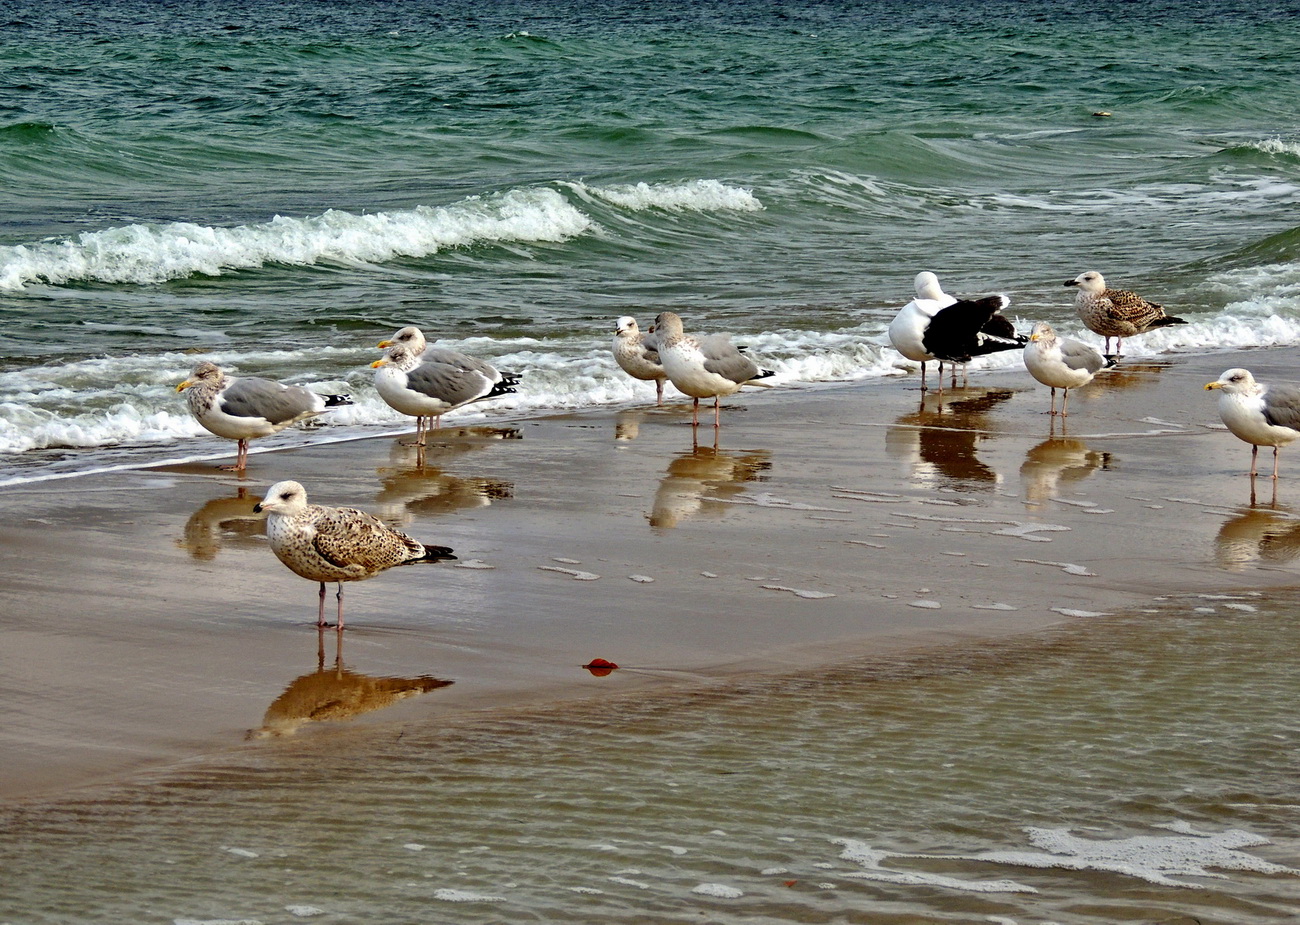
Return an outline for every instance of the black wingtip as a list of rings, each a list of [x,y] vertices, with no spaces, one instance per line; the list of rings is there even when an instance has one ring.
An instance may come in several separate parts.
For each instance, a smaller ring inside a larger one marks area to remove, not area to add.
[[[1151,327],[1160,327],[1174,325],[1185,324],[1189,323],[1184,319],[1171,316],[1165,316],[1158,319],[1152,323]]]
[[[428,562],[444,560],[456,560],[458,557],[453,554],[453,550],[449,547],[424,545],[425,552],[423,556],[413,561],[420,562],[428,561]]]
[[[324,395],[325,403],[326,408],[353,404],[353,400],[351,396],[346,394],[340,394],[338,395]]]

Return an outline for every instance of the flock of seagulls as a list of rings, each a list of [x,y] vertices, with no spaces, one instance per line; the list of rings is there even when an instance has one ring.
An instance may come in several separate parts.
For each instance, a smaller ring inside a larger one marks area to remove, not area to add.
[[[1116,365],[1123,340],[1162,326],[1187,323],[1131,291],[1108,289],[1101,274],[1090,270],[1064,284],[1078,288],[1075,309],[1086,327],[1105,338],[1106,353],[1057,333],[1047,322],[1037,322],[1026,337],[1001,313],[1011,301],[1003,294],[964,299],[945,294],[935,273],[924,271],[914,278],[916,297],[899,311],[888,327],[889,340],[904,357],[921,364],[922,390],[926,389],[926,363],[938,360],[940,391],[946,362],[953,370],[984,354],[1020,349],[1029,374],[1051,389],[1050,415],[1056,415],[1056,390],[1063,390],[1061,416],[1067,416],[1069,390],[1085,386],[1103,369]],[[282,480],[271,487],[254,511],[267,514],[267,538],[276,556],[297,575],[320,584],[318,625],[325,626],[326,583],[337,582],[337,627],[343,629],[343,582],[366,579],[398,565],[456,559],[451,548],[420,543],[364,511],[309,504],[302,484]],[[724,334],[688,335],[679,314],[664,310],[645,333],[631,315],[617,319],[612,353],[618,365],[635,379],[654,382],[660,407],[667,381],[693,400],[692,427],[699,427],[699,400],[713,398],[715,430],[720,428],[720,401],[747,386],[769,386],[773,371],[762,368]],[[376,391],[393,409],[416,418],[416,447],[426,445],[429,417],[438,430],[442,415],[464,406],[514,393],[520,377],[463,353],[430,345],[418,327],[407,326],[376,346],[386,352],[373,363]],[[348,395],[325,395],[265,378],[229,376],[212,362],[201,361],[179,386],[195,419],[211,433],[239,442],[234,471],[245,471],[249,442],[352,402]],[[1278,449],[1300,438],[1300,388],[1260,385],[1248,370],[1230,369],[1204,389],[1220,391],[1219,412],[1229,431],[1252,446],[1251,478],[1256,477],[1259,446],[1274,447],[1273,480],[1278,478]]]

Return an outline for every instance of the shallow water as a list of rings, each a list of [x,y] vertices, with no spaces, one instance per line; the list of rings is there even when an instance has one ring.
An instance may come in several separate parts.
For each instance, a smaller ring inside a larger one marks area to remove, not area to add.
[[[1300,847],[1295,780],[1300,727],[1291,705],[1300,673],[1296,599],[1239,595],[1172,599],[1134,616],[1080,621],[1050,634],[838,667],[814,675],[733,682],[660,695],[439,722],[435,691],[423,703],[429,719],[375,727],[315,728],[295,737],[257,741],[225,759],[162,773],[120,789],[5,810],[0,848],[0,922],[229,921],[286,922],[318,913],[321,921],[410,921],[843,922],[1282,922],[1300,910]]]

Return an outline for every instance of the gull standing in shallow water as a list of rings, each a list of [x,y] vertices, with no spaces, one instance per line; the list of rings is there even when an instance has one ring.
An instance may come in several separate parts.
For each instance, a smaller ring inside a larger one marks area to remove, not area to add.
[[[654,334],[658,342],[658,353],[667,376],[676,388],[693,399],[693,426],[698,426],[699,399],[713,397],[715,405],[715,429],[720,427],[720,397],[736,393],[744,385],[770,387],[770,383],[760,381],[774,375],[773,371],[762,369],[735,347],[726,334],[695,336],[685,334],[681,318],[674,312],[662,312],[656,318]]]
[[[955,383],[955,366],[969,362],[975,356],[1019,348],[1026,342],[1024,336],[1017,334],[1011,322],[999,313],[1011,302],[1005,295],[995,295],[974,299],[958,299],[944,292],[936,275],[924,270],[914,278],[916,297],[899,311],[887,329],[891,344],[905,357],[922,365],[922,391],[926,391],[926,362],[938,359],[940,366],[940,390],[943,382],[943,362],[952,364]]]
[[[375,386],[382,399],[391,407],[402,413],[417,417],[417,438],[413,445],[424,446],[426,430],[424,417],[433,416],[437,430],[442,415],[465,405],[514,393],[515,389],[498,373],[495,379],[481,368],[481,361],[475,361],[477,365],[443,362],[428,358],[429,350],[422,356],[414,355],[409,348],[400,343],[389,347],[384,357],[371,364],[375,371]]]
[[[1105,354],[1110,357],[1110,340],[1116,339],[1115,356],[1119,357],[1123,339],[1160,327],[1188,323],[1182,319],[1167,315],[1160,304],[1151,302],[1131,291],[1108,289],[1101,273],[1094,271],[1088,271],[1062,285],[1078,287],[1075,303],[1077,313],[1087,328],[1105,338]]]
[[[466,371],[477,372],[502,388],[501,395],[516,391],[511,387],[518,384],[519,374],[500,371],[493,365],[485,361],[454,350],[430,345],[422,331],[417,326],[405,326],[394,333],[392,337],[378,343],[380,350],[402,345],[421,362],[434,362],[456,367]],[[426,427],[424,417],[432,412],[403,412],[412,414],[417,417],[417,440],[415,445],[424,445]],[[432,413],[437,419],[441,416],[437,413]],[[440,424],[436,419],[435,427]]]
[[[235,466],[222,467],[242,473],[246,467],[249,440],[273,434],[332,408],[353,403],[348,395],[323,395],[298,386],[287,386],[273,380],[257,377],[238,378],[226,375],[214,362],[202,361],[195,366],[189,378],[177,385],[176,392],[185,392],[189,409],[197,421],[207,430],[219,436],[239,441]]]
[[[1055,394],[1057,388],[1062,389],[1064,394],[1061,417],[1067,416],[1068,396],[1069,389],[1081,387],[1089,383],[1101,369],[1115,365],[1094,348],[1077,340],[1059,337],[1051,326],[1044,321],[1034,325],[1023,355],[1026,368],[1036,380],[1051,387],[1051,415],[1056,415]]]
[[[324,607],[327,582],[337,582],[337,629],[343,630],[343,582],[367,579],[394,566],[456,558],[449,547],[425,545],[386,525],[377,518],[360,510],[308,504],[305,489],[297,481],[281,481],[271,486],[254,511],[267,513],[267,538],[274,553],[286,566],[301,577],[320,583],[318,626],[325,626]]]
[[[640,332],[636,320],[630,316],[622,316],[617,320],[613,349],[613,355],[620,368],[636,379],[655,382],[657,390],[657,405],[662,407],[664,384],[668,378],[659,357],[656,340],[653,335]]]
[[[1274,450],[1273,480],[1278,480],[1278,456],[1280,447],[1290,443],[1300,436],[1300,389],[1290,386],[1269,386],[1257,382],[1247,369],[1235,368],[1225,371],[1217,380],[1204,385],[1205,390],[1220,390],[1218,408],[1222,421],[1235,436],[1252,445],[1250,477],[1257,476],[1257,456],[1260,445],[1272,446]]]

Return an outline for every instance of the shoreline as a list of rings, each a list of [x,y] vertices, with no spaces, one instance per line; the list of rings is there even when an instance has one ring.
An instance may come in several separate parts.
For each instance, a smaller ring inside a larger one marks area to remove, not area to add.
[[[370,723],[430,723],[503,708],[530,707],[784,672],[1045,630],[1088,614],[1126,613],[1174,593],[1259,593],[1293,584],[1296,576],[1262,544],[1295,522],[1286,505],[1300,476],[1300,452],[1283,453],[1279,506],[1270,508],[1271,479],[1259,479],[1260,507],[1249,506],[1249,447],[1220,428],[1215,400],[1200,389],[1227,367],[1243,364],[1263,381],[1286,380],[1297,350],[1273,348],[1125,363],[1072,396],[1067,436],[1045,413],[1049,393],[1020,370],[976,371],[968,388],[920,397],[917,377],[746,392],[724,401],[721,439],[692,448],[689,402],[642,408],[598,409],[460,427],[449,421],[422,459],[387,435],[254,454],[246,479],[192,461],[0,488],[7,580],[0,588],[8,653],[3,671],[5,775],[0,802],[40,800],[221,754],[254,738],[279,741],[355,717]],[[399,569],[346,587],[342,670],[335,667],[332,637],[318,649],[315,585],[293,575],[271,555],[252,507],[272,481],[300,480],[313,502],[371,510],[420,539],[454,547],[458,562]],[[593,677],[579,667],[595,657],[643,670]]]

